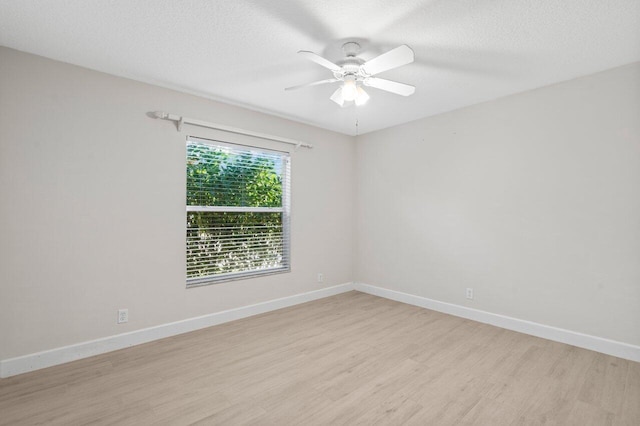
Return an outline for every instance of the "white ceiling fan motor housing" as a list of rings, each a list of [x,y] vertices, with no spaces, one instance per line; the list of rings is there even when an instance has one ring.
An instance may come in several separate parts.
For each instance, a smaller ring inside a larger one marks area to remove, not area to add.
[[[339,71],[334,71],[334,77],[342,80],[346,76],[354,76],[356,81],[363,81],[366,76],[361,71],[361,66],[365,61],[356,56],[360,49],[360,45],[356,42],[347,42],[343,44],[342,48],[347,58],[337,63],[342,67]]]

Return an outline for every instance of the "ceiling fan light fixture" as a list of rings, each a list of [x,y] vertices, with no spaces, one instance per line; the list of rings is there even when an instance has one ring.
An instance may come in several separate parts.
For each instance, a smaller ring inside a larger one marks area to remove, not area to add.
[[[330,99],[343,108],[353,105],[362,106],[369,100],[369,95],[364,91],[363,86],[370,87],[403,96],[410,96],[416,91],[414,86],[377,77],[375,75],[413,62],[415,58],[413,50],[408,45],[402,45],[366,61],[357,56],[360,46],[357,42],[345,42],[342,47],[346,57],[337,64],[310,51],[299,51],[298,53],[303,55],[308,59],[332,71],[333,77],[319,81],[285,88],[285,90],[290,90],[336,82],[342,82],[341,86],[333,93]]]
[[[345,101],[354,101],[358,95],[358,88],[356,82],[355,76],[349,75],[344,77],[344,82],[342,88],[342,96]]]
[[[367,103],[367,102],[370,98],[370,97],[364,90],[361,86],[357,86],[357,96],[355,100],[356,107],[357,106],[361,106]]]
[[[343,96],[343,89],[344,88],[340,87],[331,95],[330,99],[337,104],[342,107],[344,104],[345,100]]]

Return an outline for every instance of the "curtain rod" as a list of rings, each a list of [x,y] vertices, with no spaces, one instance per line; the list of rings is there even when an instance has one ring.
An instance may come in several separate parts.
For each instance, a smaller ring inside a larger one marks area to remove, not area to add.
[[[162,111],[156,111],[152,113],[155,118],[177,122],[177,130],[181,132],[183,124],[188,124],[196,126],[219,130],[227,132],[255,137],[288,144],[295,145],[297,150],[298,147],[313,148],[313,145],[292,139],[285,138],[251,131],[223,125],[185,117],[167,113]]]

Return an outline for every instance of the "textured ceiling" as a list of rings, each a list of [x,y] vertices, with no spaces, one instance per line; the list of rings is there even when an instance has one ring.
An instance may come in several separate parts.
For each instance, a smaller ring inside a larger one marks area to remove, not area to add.
[[[356,119],[360,134],[414,120],[419,118],[630,63],[640,60],[640,0],[349,0],[230,0],[222,1],[200,0],[179,1],[169,0],[0,0],[0,45],[97,70],[216,99],[352,135],[356,133]],[[332,77],[329,71],[295,54],[299,50],[311,50],[336,62],[343,56],[340,47],[347,40],[358,40],[362,46],[361,57],[368,59],[404,43],[414,48],[416,62],[378,76],[415,85],[417,93],[406,98],[369,88],[371,99],[365,106],[341,108],[329,100],[335,84],[284,92],[285,87]]]

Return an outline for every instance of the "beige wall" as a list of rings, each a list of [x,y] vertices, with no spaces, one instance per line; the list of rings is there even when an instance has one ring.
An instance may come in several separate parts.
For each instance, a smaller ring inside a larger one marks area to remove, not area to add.
[[[0,47],[0,360],[300,293],[352,281],[353,201],[355,145],[350,137],[243,109],[33,56]],[[148,118],[146,112],[159,110],[314,143],[314,150],[301,149],[292,155],[292,272],[289,273],[185,290],[185,135],[216,137],[216,132],[192,127],[178,133],[172,123]],[[129,308],[129,324],[116,325],[117,308]],[[316,283],[317,272],[324,272],[324,284]]]
[[[356,280],[390,289],[633,344],[640,345],[640,64],[638,63],[358,137],[357,146],[357,231]],[[465,300],[465,287],[474,288],[475,300]]]
[[[395,290],[639,345],[640,341],[640,63],[365,135],[356,139],[252,111],[100,73],[0,47],[0,360],[292,295],[355,280]],[[184,142],[186,135],[229,138],[233,141],[260,144],[255,140],[187,126],[181,134],[168,122],[151,119],[145,114],[156,109],[314,143],[314,150],[302,149],[292,155],[292,273],[185,290],[184,273]],[[130,323],[115,324],[117,308],[129,308]],[[464,288],[474,287],[475,300],[464,299]],[[316,283],[317,271],[325,274],[324,284]]]

